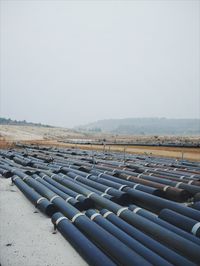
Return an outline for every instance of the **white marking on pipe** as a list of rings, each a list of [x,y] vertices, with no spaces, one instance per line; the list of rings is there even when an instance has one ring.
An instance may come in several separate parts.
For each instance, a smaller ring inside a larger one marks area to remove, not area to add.
[[[109,215],[114,213],[111,213],[113,212],[108,211],[102,216],[105,218]]]
[[[97,176],[100,178],[103,174],[104,173],[101,173]]]
[[[190,180],[188,183],[190,186],[194,180]]]
[[[126,185],[122,185],[119,189],[120,191],[124,188],[128,186]]]
[[[36,204],[38,205],[40,202],[41,201],[47,199],[43,197],[41,197],[37,200]]]
[[[82,213],[78,213],[71,219],[72,223],[74,223],[76,219],[80,216],[86,216]]]
[[[28,175],[27,175],[22,178],[23,181],[29,177]]]
[[[139,207],[136,208],[133,210],[133,213],[136,213],[140,210],[142,209]]]
[[[77,201],[79,197],[83,195],[82,194],[78,194],[75,198]]]
[[[63,216],[63,217],[58,218],[55,223],[57,225],[63,220],[68,220],[68,218],[67,218]]]
[[[86,179],[91,176],[91,174],[89,174],[85,177]]]
[[[139,177],[142,176],[142,173],[138,175],[137,174],[137,178],[141,178]]]
[[[56,175],[57,174],[53,174],[49,177],[54,178],[52,177]]]
[[[14,181],[20,177],[17,176],[12,179]]]
[[[87,197],[90,198],[90,196],[91,196],[96,193],[92,192],[88,194]]]
[[[129,180],[131,178],[130,174],[129,177],[128,175],[126,179]]]
[[[137,189],[135,188],[141,184],[135,184],[133,187],[133,189]]]
[[[124,208],[120,208],[117,212],[117,216],[121,216],[120,215],[123,211],[128,210],[128,207],[122,207]]]
[[[101,194],[102,198],[103,197],[107,195],[109,194],[106,193]]]
[[[93,213],[95,214],[91,215],[90,219],[93,220],[94,220],[95,217],[100,216],[102,216],[98,213]]]
[[[67,202],[74,197],[68,197],[65,201]]]
[[[200,227],[200,222],[197,223],[192,227],[191,232],[193,235],[196,235],[197,231]]]
[[[50,200],[51,203],[55,198],[61,198],[57,195],[53,196]]]
[[[167,187],[166,185],[163,189],[163,191],[165,191],[169,188],[171,187],[167,185]]]
[[[104,193],[108,193],[109,190],[113,188],[109,187],[104,191]]]
[[[177,188],[182,184],[183,184],[183,182],[179,182],[174,186]]]
[[[74,177],[75,182],[76,180],[79,176],[80,175],[78,175]]]

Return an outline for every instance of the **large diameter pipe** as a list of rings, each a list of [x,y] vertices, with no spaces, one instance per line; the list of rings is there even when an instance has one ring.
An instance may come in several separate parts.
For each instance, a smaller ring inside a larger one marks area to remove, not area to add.
[[[124,196],[125,193],[124,193],[113,188],[99,183],[92,180],[88,180],[88,179],[76,174],[72,172],[68,172],[67,175],[69,177],[77,181],[92,187],[98,190],[102,191],[102,193],[106,193],[112,195],[110,196],[119,197],[117,198]]]
[[[78,192],[86,193],[86,197],[87,196],[96,202],[97,205],[108,208],[112,211],[118,214],[119,216],[127,221],[134,226],[150,235],[154,238],[163,243],[176,250],[181,254],[196,262],[199,258],[197,255],[200,250],[198,246],[187,240],[156,224],[152,222],[147,220],[144,218],[132,213],[132,212],[127,210],[127,208],[123,208],[119,205],[108,200],[96,194],[84,189],[80,186],[71,182],[68,183],[72,183],[72,187]],[[188,246],[193,247],[192,249],[188,250]],[[54,202],[60,199],[55,198]]]
[[[159,218],[163,219],[163,220],[180,228],[196,236],[196,237],[200,237],[200,222],[195,221],[197,220],[192,219],[168,209],[164,209],[160,212],[159,217]]]
[[[105,180],[113,181],[113,182],[128,186],[133,188],[139,190],[143,191],[147,193],[154,194],[158,193],[160,192],[156,189],[146,186],[136,183],[131,182],[126,180],[123,180],[119,178],[106,174],[100,172],[95,170],[91,170],[91,173],[95,174],[99,177],[100,177]]]
[[[52,222],[63,236],[66,238],[75,249],[83,258],[89,265],[94,266],[103,266],[101,265],[110,266],[115,266],[116,264],[99,249],[74,226],[62,213],[56,212],[52,217]]]
[[[119,178],[121,178],[127,180],[132,181],[143,184],[144,185],[156,188],[161,190],[165,192],[163,195],[163,197],[174,201],[181,202],[187,201],[190,196],[190,193],[183,189],[173,187],[163,184],[148,180],[142,179],[141,177],[137,177],[128,175],[120,174]]]
[[[57,210],[57,208],[50,202],[45,198],[43,197],[38,193],[27,185],[22,179],[17,176],[14,175],[12,178],[12,181],[23,193],[40,211],[51,217]]]
[[[69,219],[93,242],[97,245],[113,258],[120,265],[130,265],[128,266],[137,265],[152,265],[146,261],[141,257],[117,239],[100,227],[93,222],[87,217],[81,213],[75,208],[42,184],[30,177],[26,176],[24,179],[26,183],[27,183],[44,196],[46,197]]]
[[[43,179],[50,184],[67,194],[79,201],[83,204],[85,209],[92,208],[94,207],[94,205],[92,201],[88,198],[83,195],[76,192],[66,187],[52,179],[52,176],[56,175],[49,172],[50,177],[43,173],[39,173],[39,174],[42,178]]]
[[[176,182],[169,180],[153,176],[145,175],[144,176],[143,174],[139,176],[144,179],[149,180],[163,184],[179,188],[184,189],[193,195],[195,195],[195,194],[200,192],[200,188],[199,186],[189,185],[191,184],[186,184],[182,182]]]
[[[136,227],[132,226],[120,218],[112,212],[107,210],[108,209],[102,209],[100,212],[103,216],[104,217],[119,228],[128,234],[128,235],[137,240],[145,246],[165,259],[174,265],[180,266],[184,265],[188,265],[188,260],[184,258],[178,254],[174,251],[170,249],[166,246],[160,243],[147,235],[143,232],[137,229]],[[189,262],[189,265],[191,265],[191,262]]]
[[[39,182],[44,185],[52,191],[54,192],[61,197],[66,201],[68,202],[76,208],[81,211],[84,210],[85,210],[85,206],[80,202],[74,198],[65,193],[52,185],[47,182],[37,175],[35,174],[33,174],[32,177]]]
[[[194,209],[180,205],[180,204],[170,201],[166,199],[159,198],[153,195],[148,194],[141,191],[137,191],[132,189],[127,189],[127,191],[125,187],[124,191],[125,191],[134,199],[134,203],[139,206],[149,210],[156,213],[159,213],[162,209],[167,208],[175,211],[179,213],[189,217],[198,221],[200,221],[200,212]]]
[[[121,218],[128,222],[130,224],[141,230],[157,240],[158,241],[170,247],[178,252],[192,261],[196,263],[196,262],[200,263],[200,258],[198,254],[200,253],[200,248],[199,246],[168,230],[159,225],[156,224],[150,221],[145,218],[141,217],[136,214],[131,212],[128,208],[124,208],[121,206],[97,195],[94,193],[88,196],[93,200],[100,206],[103,208],[107,208],[111,211],[115,213]],[[187,248],[190,246],[190,249]]]
[[[197,201],[195,202],[191,205],[189,206],[191,207],[199,211],[200,211],[200,201]]]
[[[92,220],[95,222],[107,231],[116,237],[122,242],[130,248],[136,252],[147,260],[154,265],[161,266],[159,265],[165,266],[173,265],[162,258],[158,255],[147,248],[139,242],[117,227],[107,220],[100,214],[98,213],[94,210],[91,209],[86,211],[86,215]]]
[[[197,244],[198,245],[200,245],[200,239],[181,229],[180,228],[173,225],[157,217],[157,215],[155,215],[150,212],[135,205],[131,204],[130,206],[129,204],[129,209],[133,211],[135,213],[148,219],[157,224],[158,224],[163,227],[170,230],[171,231]]]

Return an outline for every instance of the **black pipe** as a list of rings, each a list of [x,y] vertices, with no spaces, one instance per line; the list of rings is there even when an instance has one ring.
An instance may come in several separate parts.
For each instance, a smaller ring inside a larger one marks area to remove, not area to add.
[[[98,248],[87,238],[61,213],[60,212],[56,212],[52,217],[52,222],[60,232],[70,243],[89,265],[96,266],[103,266],[101,265],[110,266],[115,266],[116,264],[109,258]]]
[[[127,189],[127,191],[126,188],[124,190],[134,199],[134,203],[139,206],[149,210],[156,213],[159,213],[162,209],[167,208],[175,211],[179,213],[189,217],[198,221],[200,221],[200,212],[199,212],[196,210],[165,199],[156,197],[156,196],[145,193],[144,192],[131,189]]]
[[[38,193],[27,185],[22,179],[17,176],[14,175],[12,178],[12,181],[23,193],[40,211],[51,217],[57,210],[57,208],[45,198],[43,197]]]
[[[92,208],[94,207],[93,201],[83,195],[76,192],[66,187],[52,179],[52,176],[56,174],[54,174],[50,173],[51,178],[45,174],[43,173],[39,173],[39,176],[41,176],[43,180],[44,180],[55,187],[72,197],[81,202],[83,205],[85,209]]]
[[[30,177],[26,176],[23,180],[27,183],[37,191],[47,198],[69,219],[85,234],[86,234],[88,238],[100,247],[109,255],[116,261],[121,265],[130,265],[128,266],[137,265],[151,265],[149,263],[122,243],[116,238],[94,223],[87,217],[81,213],[75,208],[42,184]]]
[[[86,215],[92,220],[95,222],[107,231],[116,237],[122,242],[136,252],[147,260],[154,265],[162,266],[166,265],[167,266],[172,265],[164,259],[162,258],[158,255],[147,248],[138,241],[133,238],[113,224],[107,220],[94,210],[91,209],[86,211]]]
[[[168,209],[164,209],[160,212],[159,217],[160,218],[190,233],[196,236],[196,237],[200,237],[200,222],[195,221],[197,220],[192,219]]]
[[[190,207],[191,207],[199,211],[200,211],[200,201],[197,201],[193,203]]]
[[[116,188],[109,187],[105,185],[99,183],[85,178],[81,176],[71,172],[68,172],[67,175],[67,177],[69,177],[81,183],[85,184],[90,187],[93,188],[94,188],[102,192],[110,195],[114,197],[118,202],[122,204],[128,201],[129,200],[129,196],[125,193],[121,191],[114,189]]]
[[[133,213],[127,208],[123,208],[119,205],[106,199],[99,196],[94,193],[89,195],[90,198],[95,201],[95,203],[103,208],[107,208],[115,213],[130,224],[141,230],[157,240],[158,241],[165,244],[178,252],[192,261],[200,263],[200,258],[198,255],[200,252],[200,247],[188,240],[187,240],[180,236],[148,220]],[[190,246],[190,249],[187,248]]]
[[[47,182],[37,175],[35,174],[33,174],[32,177],[39,182],[61,197],[66,201],[70,203],[70,204],[76,208],[81,211],[85,210],[85,208],[84,204],[80,202],[74,198],[60,190]]]
[[[125,232],[130,236],[138,241],[148,248],[174,265],[180,266],[187,265],[194,265],[186,259],[178,254],[174,251],[170,249],[166,246],[160,243],[147,235],[143,232],[132,226],[107,209],[102,209],[100,212],[104,217],[119,228]]]
[[[157,217],[157,216],[146,210],[142,209],[139,207],[135,205],[129,205],[129,209],[133,211],[133,212],[150,220],[155,223],[160,225],[167,229],[168,229],[173,232],[195,243],[198,245],[200,245],[200,239],[199,239],[196,237],[187,232],[186,232],[178,227],[175,226]]]

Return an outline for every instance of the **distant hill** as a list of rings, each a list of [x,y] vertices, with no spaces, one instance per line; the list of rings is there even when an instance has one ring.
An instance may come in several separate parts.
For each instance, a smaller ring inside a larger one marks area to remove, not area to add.
[[[98,132],[107,132],[115,134],[136,135],[200,135],[200,119],[178,119],[156,118],[127,118],[123,119],[114,119],[100,120],[93,123],[87,124],[87,125],[76,128],[81,131]]]
[[[17,120],[13,120],[9,118],[7,119],[8,118],[4,118],[0,117],[0,125],[15,125],[30,126],[37,126],[42,127],[40,126],[45,127],[53,127],[49,125],[45,125],[40,123],[27,122],[26,120],[19,121]]]

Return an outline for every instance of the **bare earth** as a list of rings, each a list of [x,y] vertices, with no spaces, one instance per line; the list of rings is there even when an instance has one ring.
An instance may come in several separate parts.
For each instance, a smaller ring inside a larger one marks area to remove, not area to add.
[[[78,265],[83,266],[87,265],[85,262],[73,248],[62,236],[59,232],[52,234],[53,230],[53,226],[50,219],[46,217],[35,208],[24,196],[18,189],[16,186],[11,186],[11,181],[0,177],[0,215],[1,219],[0,228],[0,258],[1,266],[54,266],[58,265],[59,266],[63,265],[68,266],[76,266]]]
[[[136,141],[140,140],[145,141],[150,141],[154,140],[154,136],[117,136],[110,134],[103,134],[99,133],[95,135],[87,133],[81,133],[71,130],[63,128],[56,128],[28,126],[0,125],[0,148],[12,147],[13,142],[22,142],[30,144],[48,145],[53,146],[66,147],[72,147],[85,149],[102,150],[104,149],[103,145],[85,145],[64,143],[73,140],[93,140],[97,141],[100,140],[105,139],[111,142],[116,141],[121,143],[131,141]],[[124,151],[128,153],[146,154],[150,155],[170,157],[178,159],[184,158],[189,160],[200,161],[200,148],[185,148],[163,147],[136,146],[110,145],[111,146],[106,145],[105,149],[112,151]],[[200,143],[200,136],[176,137],[178,136],[163,136],[158,138],[161,140],[175,141],[180,140],[191,140],[195,143]]]

